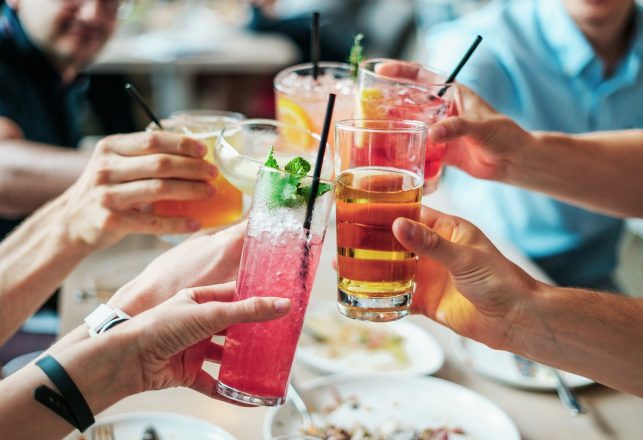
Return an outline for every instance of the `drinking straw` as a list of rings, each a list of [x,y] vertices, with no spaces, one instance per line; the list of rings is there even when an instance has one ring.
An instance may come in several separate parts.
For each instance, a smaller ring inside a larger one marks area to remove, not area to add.
[[[458,64],[447,79],[446,81],[446,85],[438,92],[437,96],[442,97],[446,92],[450,86],[455,80],[460,71],[469,59],[478,46],[482,42],[482,37],[478,34],[474,41]]]
[[[313,76],[314,80],[317,80],[319,73],[320,51],[320,13],[315,11],[312,15],[311,30],[311,54],[313,69]]]
[[[307,203],[304,224],[304,229],[308,231],[311,225],[314,205],[316,199],[319,186],[319,181],[329,133],[332,116],[336,95],[330,92],[322,131],[314,170],[312,180],[311,193]]]
[[[303,251],[303,256],[300,269],[300,278],[305,290],[305,284],[308,276],[310,247],[309,238],[311,234],[310,230],[311,226],[314,206],[317,196],[323,160],[325,153],[329,131],[336,95],[332,93],[329,96],[319,147],[312,179],[311,190],[309,198],[307,202],[306,211],[303,226],[306,236]]]
[[[134,85],[130,83],[126,83],[124,87],[129,94],[142,108],[147,115],[152,121],[159,129],[163,130],[163,127],[160,121],[154,114],[149,107]]]

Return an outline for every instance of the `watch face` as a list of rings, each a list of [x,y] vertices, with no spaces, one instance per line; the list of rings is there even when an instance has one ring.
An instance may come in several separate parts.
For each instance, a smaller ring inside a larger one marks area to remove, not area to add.
[[[96,310],[86,317],[84,321],[88,326],[90,335],[95,336],[105,331],[106,327],[110,327],[114,325],[114,321],[122,322],[125,320],[129,319],[128,315],[118,309],[114,309],[104,304],[100,304]]]

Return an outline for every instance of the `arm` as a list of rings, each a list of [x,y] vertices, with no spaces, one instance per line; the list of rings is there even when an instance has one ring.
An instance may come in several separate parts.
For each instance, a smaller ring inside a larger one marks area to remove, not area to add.
[[[0,117],[0,215],[5,217],[18,218],[27,215],[48,201],[64,192],[81,174],[90,157],[89,153],[41,144],[25,140],[21,130],[14,122],[7,118]]]
[[[129,233],[192,233],[200,226],[194,220],[185,218],[160,217],[140,209],[140,205],[148,205],[163,198],[193,199],[209,197],[212,189],[206,182],[217,171],[202,158],[206,148],[200,143],[189,138],[168,133],[146,134],[140,133],[106,138],[99,145],[79,180],[61,196],[35,213],[0,244],[0,343],[6,341],[29,315],[33,314],[73,268],[89,253],[116,242]]]
[[[189,387],[213,398],[220,398],[216,392],[216,380],[202,369],[204,361],[219,362],[222,347],[210,341],[211,336],[236,323],[264,321],[281,317],[289,311],[289,300],[273,298],[257,298],[236,302],[230,302],[234,293],[234,285],[201,287],[180,292],[165,303],[134,318],[95,338],[79,338],[75,344],[65,347],[54,345],[49,352],[66,370],[85,398],[93,414],[97,414],[123,398],[142,391],[181,386]],[[0,395],[6,404],[0,406],[0,425],[16,439],[59,439],[72,431],[72,427],[33,398],[33,390],[42,383],[55,390],[54,386],[39,368],[32,363],[0,383]],[[82,326],[76,331],[87,333],[87,329]]]
[[[399,218],[394,224],[394,233],[402,245],[419,255],[416,290],[413,302],[414,311],[429,317],[461,334],[498,349],[511,351],[549,365],[586,376],[614,388],[643,397],[643,380],[637,368],[643,361],[643,300],[585,290],[560,288],[546,285],[535,280],[500,254],[490,241],[473,225],[461,219],[423,208],[421,223]]]
[[[458,167],[475,177],[499,181],[545,193],[561,200],[612,215],[626,217],[643,217],[643,200],[639,196],[643,191],[643,181],[639,173],[643,166],[643,130],[635,130],[574,135],[538,132],[528,133],[510,119],[499,114],[466,87],[458,86],[457,111],[462,116],[449,118],[434,125],[429,136],[437,142],[450,142],[445,159],[448,164]]]

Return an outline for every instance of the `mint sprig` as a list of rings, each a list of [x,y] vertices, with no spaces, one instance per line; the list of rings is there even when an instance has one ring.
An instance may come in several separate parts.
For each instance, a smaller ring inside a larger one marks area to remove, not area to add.
[[[350,65],[350,75],[353,80],[357,80],[359,65],[364,59],[363,48],[361,42],[364,37],[362,33],[359,33],[355,36],[353,45],[351,48],[348,61]]]
[[[299,208],[305,205],[311,196],[311,186],[303,186],[301,181],[308,173],[311,169],[310,163],[301,157],[296,157],[287,163],[284,170],[287,172],[283,174],[273,174],[269,182],[270,186],[268,200],[268,207],[273,208],[282,207]],[[274,150],[272,146],[264,166],[280,170],[279,166],[274,156]],[[331,189],[330,185],[324,183],[320,183],[316,197],[320,197]]]

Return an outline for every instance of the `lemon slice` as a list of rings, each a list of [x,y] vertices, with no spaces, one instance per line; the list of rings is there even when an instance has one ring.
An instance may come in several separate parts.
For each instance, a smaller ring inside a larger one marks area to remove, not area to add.
[[[306,111],[300,106],[288,98],[282,96],[277,99],[277,118],[286,125],[297,127],[310,131],[314,129],[312,122]],[[285,141],[290,147],[298,147],[302,150],[308,150],[312,147],[311,143],[312,139],[308,133],[302,131],[284,128],[282,133]]]
[[[386,109],[381,105],[384,98],[384,96],[381,90],[373,88],[363,88],[360,93],[360,100],[359,105],[360,117],[363,119],[386,119],[387,116]]]

